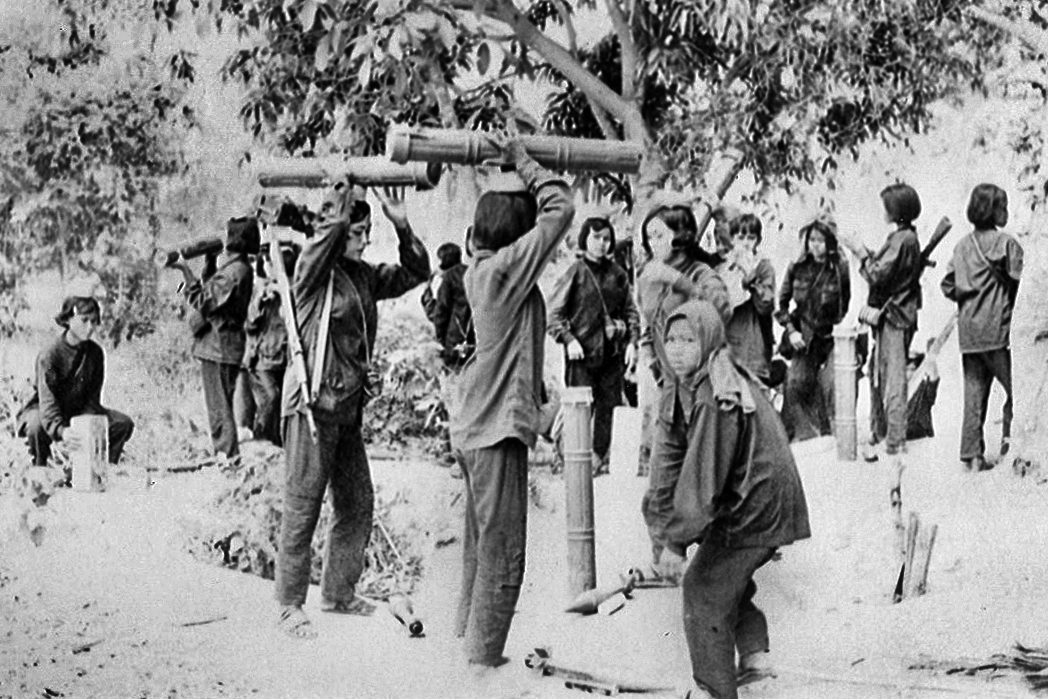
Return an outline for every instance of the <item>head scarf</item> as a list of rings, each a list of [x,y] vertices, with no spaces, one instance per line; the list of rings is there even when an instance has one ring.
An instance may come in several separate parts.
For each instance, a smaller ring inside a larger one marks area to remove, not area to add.
[[[690,325],[701,345],[700,368],[693,385],[697,385],[708,375],[715,398],[723,409],[741,407],[746,414],[755,411],[755,404],[749,385],[731,357],[727,343],[724,325],[717,310],[709,302],[695,300],[683,304],[670,314],[665,325],[667,334],[673,322],[682,319]],[[690,406],[690,397],[683,405]]]

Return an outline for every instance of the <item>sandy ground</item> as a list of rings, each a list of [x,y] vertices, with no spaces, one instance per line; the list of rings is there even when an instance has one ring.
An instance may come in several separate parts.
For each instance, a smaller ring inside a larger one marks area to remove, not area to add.
[[[374,461],[374,477],[387,493],[399,489],[410,504],[400,515],[414,519],[428,535],[425,579],[413,602],[426,624],[426,637],[413,639],[384,611],[367,620],[320,614],[314,589],[307,607],[321,633],[317,641],[293,641],[276,632],[272,582],[198,563],[183,552],[187,526],[207,515],[207,502],[222,480],[214,470],[163,476],[147,489],[144,470],[117,476],[106,493],[59,492],[51,501],[46,539],[39,548],[8,528],[0,560],[0,697],[454,697],[458,696],[569,697],[580,695],[526,669],[521,661],[535,646],[546,645],[564,663],[682,688],[689,676],[678,590],[641,591],[613,616],[579,617],[561,612],[567,601],[566,547],[563,480],[540,471],[538,504],[531,509],[527,579],[506,653],[513,663],[481,679],[467,673],[451,627],[458,582],[460,545],[436,548],[432,543],[459,527],[461,503],[449,504],[462,483],[434,463]],[[904,509],[940,526],[926,596],[895,605],[890,602],[897,569],[888,496],[895,470],[890,463],[839,462],[830,438],[799,444],[796,450],[812,513],[813,539],[793,546],[758,573],[758,602],[769,616],[777,678],[741,689],[743,698],[841,697],[1028,696],[1018,679],[959,679],[906,669],[921,658],[986,657],[1018,641],[1035,645],[1045,642],[1047,577],[1043,535],[1048,487],[1003,468],[977,475],[963,474],[955,458],[959,397],[945,390],[936,412],[941,436],[910,445],[903,485]],[[595,481],[598,584],[612,584],[629,566],[646,563],[649,549],[637,506],[646,481],[622,469]],[[957,383],[959,369],[944,366],[944,388]]]

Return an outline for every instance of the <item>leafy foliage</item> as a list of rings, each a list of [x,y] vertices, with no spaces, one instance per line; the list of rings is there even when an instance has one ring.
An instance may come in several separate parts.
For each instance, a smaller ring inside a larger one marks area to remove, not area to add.
[[[788,187],[832,173],[841,154],[856,155],[859,144],[871,139],[893,142],[929,127],[931,102],[969,87],[981,87],[982,76],[999,59],[988,33],[962,16],[963,1],[853,0],[829,4],[756,0],[648,0],[627,3],[605,0],[598,16],[595,2],[534,0],[518,10],[507,0],[473,3],[460,0],[383,0],[361,4],[326,0],[226,0],[191,3],[220,24],[232,20],[238,32],[259,40],[230,58],[225,71],[252,89],[241,115],[256,137],[273,136],[288,153],[307,153],[332,143],[360,154],[382,151],[386,126],[394,122],[486,128],[497,127],[515,101],[512,87],[518,80],[546,79],[551,90],[540,122],[550,133],[591,137],[628,137],[647,141],[662,173],[680,187],[707,185],[705,175],[720,154],[735,154],[763,183]],[[173,23],[190,6],[177,0],[154,0],[156,15]],[[629,197],[628,183],[604,178],[600,193],[617,198]],[[540,32],[555,28],[568,35],[568,46],[558,45]],[[619,32],[609,19],[621,14]]]

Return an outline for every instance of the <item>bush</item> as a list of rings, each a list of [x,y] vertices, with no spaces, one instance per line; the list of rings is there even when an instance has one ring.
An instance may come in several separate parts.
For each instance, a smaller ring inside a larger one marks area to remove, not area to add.
[[[189,535],[187,548],[198,558],[268,579],[274,579],[281,521],[284,463],[282,449],[270,446],[258,446],[242,453],[240,467],[225,469],[228,482],[213,502],[214,518]],[[421,556],[414,552],[411,540],[422,537],[412,526],[406,531],[395,531],[390,524],[390,510],[399,503],[399,496],[387,501],[376,487],[374,526],[365,556],[365,570],[357,586],[357,593],[376,599],[386,599],[395,592],[410,594],[421,576]],[[325,499],[313,541],[311,583],[320,582],[321,563],[331,514],[330,503]]]

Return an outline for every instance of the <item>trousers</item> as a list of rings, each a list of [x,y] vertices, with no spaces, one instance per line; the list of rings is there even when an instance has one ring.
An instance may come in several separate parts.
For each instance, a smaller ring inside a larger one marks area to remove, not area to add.
[[[774,548],[727,548],[709,539],[701,544],[683,578],[683,618],[694,681],[719,699],[738,699],[735,654],[737,650],[740,657],[753,652],[766,652],[769,648],[768,627],[764,614],[752,601],[757,589],[752,575],[771,558]]]
[[[235,364],[228,364],[200,359],[201,371],[205,401],[214,451],[231,458],[239,454],[236,423],[233,406],[237,378],[240,368]]]
[[[311,439],[306,416],[300,412],[283,419],[283,433],[286,461],[286,473],[279,544],[276,567],[276,599],[282,606],[301,606],[305,603],[311,576],[312,560],[311,545],[326,489],[330,498],[332,513],[322,558],[321,595],[326,602],[349,602],[354,598],[356,585],[364,569],[365,553],[373,526],[374,490],[362,436],[360,407],[349,424],[340,424],[317,416],[318,441],[315,445]]]
[[[592,446],[594,453],[602,459],[607,456],[611,440],[613,411],[621,402],[625,371],[624,358],[622,354],[614,354],[604,358],[600,365],[593,367],[588,366],[585,361],[575,361],[567,360],[565,364],[565,385],[570,387],[577,386],[590,386],[593,392],[592,415],[593,421]]]
[[[495,666],[503,663],[503,653],[523,581],[525,562],[528,493],[527,446],[519,439],[509,438],[489,447],[466,452],[462,465],[466,497],[466,508],[463,547],[463,573],[457,610],[455,630],[457,636],[465,638],[466,654],[470,663]]]
[[[30,453],[36,466],[46,466],[51,454],[52,440],[41,423],[39,409],[32,408],[25,411],[21,419],[21,425],[18,432],[26,437]],[[113,464],[118,463],[125,445],[133,433],[134,423],[130,417],[118,411],[105,409],[108,426],[109,462]]]
[[[994,379],[1000,382],[1006,393],[1006,400],[1003,407],[1002,440],[1009,440],[1013,413],[1011,353],[1009,347],[985,352],[961,354],[964,380],[964,405],[960,453],[961,460],[968,461],[977,456],[983,456],[985,452],[984,427],[990,391]]]
[[[280,412],[284,373],[284,367],[270,369],[256,368],[249,370],[249,383],[255,407],[252,430],[256,438],[266,439],[278,447],[282,445]]]
[[[790,361],[786,377],[781,415],[787,433],[791,441],[801,441],[812,438],[832,434],[832,423],[835,412],[834,408],[833,369],[830,359],[832,355],[833,338],[812,338],[807,347],[798,351]]]
[[[907,436],[907,406],[908,402],[906,368],[912,330],[897,328],[886,323],[874,331],[875,348],[870,360],[871,434],[875,441],[886,440],[888,448],[898,448],[905,444]]]

